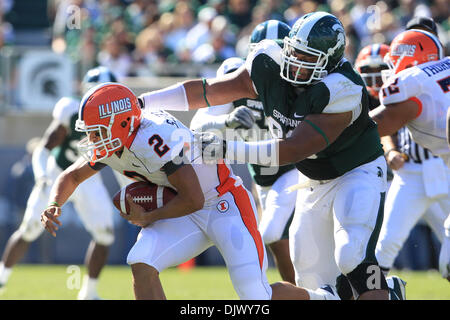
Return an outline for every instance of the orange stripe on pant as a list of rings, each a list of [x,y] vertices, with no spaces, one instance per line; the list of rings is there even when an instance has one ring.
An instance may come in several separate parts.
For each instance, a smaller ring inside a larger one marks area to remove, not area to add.
[[[246,227],[253,239],[257,249],[259,260],[260,268],[263,269],[264,249],[263,241],[260,234],[257,228],[257,222],[255,217],[255,213],[252,206],[250,199],[246,190],[241,186],[233,188],[228,191],[231,193],[240,212],[241,217]]]

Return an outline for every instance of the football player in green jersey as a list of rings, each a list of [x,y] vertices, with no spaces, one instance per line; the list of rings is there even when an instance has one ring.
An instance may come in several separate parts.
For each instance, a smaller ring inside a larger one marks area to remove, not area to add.
[[[298,178],[298,172],[293,165],[278,167],[269,167],[249,164],[248,169],[254,183],[262,212],[258,227],[264,242],[270,249],[282,279],[295,284],[295,276],[289,252],[289,246],[288,231],[294,211],[296,192],[287,191],[288,187],[297,184]],[[214,129],[222,131],[229,129],[240,133],[246,141],[259,139],[270,138],[263,107],[262,102],[257,99],[249,99],[245,98],[220,106],[198,109],[191,122],[191,129],[198,131],[204,131]],[[291,28],[286,24],[277,20],[268,20],[257,25],[252,32],[249,45],[249,51],[253,50],[257,43],[265,39],[281,40],[289,34]],[[233,72],[246,62],[242,58],[233,57],[224,61],[217,71],[217,77]]]
[[[31,243],[41,235],[44,229],[40,222],[40,213],[46,208],[52,183],[59,173],[71,165],[78,157],[77,144],[84,134],[75,131],[75,122],[78,117],[79,100],[69,97],[63,97],[58,101],[53,110],[53,120],[47,129],[39,145],[33,153],[32,160],[33,171],[35,176],[35,185],[29,197],[23,220],[18,230],[12,234],[5,248],[0,266],[0,287],[5,285],[11,273],[13,267],[25,254]],[[92,240],[86,253],[85,261],[88,273],[84,278],[82,286],[78,295],[79,300],[98,299],[97,288],[97,282],[101,271],[107,260],[109,247],[114,242],[113,218],[114,210],[108,193],[99,176],[86,181],[78,191],[71,199],[85,227],[92,236]],[[105,82],[117,82],[115,77],[106,67],[98,67],[88,71],[82,82],[82,92],[98,83]],[[101,211],[96,209],[101,202]],[[96,210],[94,215],[92,210]]]
[[[273,40],[262,40],[246,59],[246,63],[237,70],[220,78],[191,80],[160,90],[144,94],[140,97],[146,109],[158,109],[187,110],[228,103],[245,97],[261,99],[273,140],[253,142],[231,141],[224,142],[215,135],[203,135],[203,143],[207,157],[219,158],[224,155],[226,159],[263,165],[279,165],[294,164],[301,173],[309,178],[307,182],[299,184],[295,213],[290,229],[290,250],[294,265],[297,285],[313,289],[325,284],[335,284],[339,288],[352,288],[341,292],[341,298],[370,299],[388,299],[387,283],[377,263],[374,252],[383,216],[383,209],[386,186],[386,164],[375,122],[368,116],[368,94],[363,81],[344,57],[345,35],[341,22],[333,15],[323,12],[314,12],[299,18],[294,25],[282,48]]]

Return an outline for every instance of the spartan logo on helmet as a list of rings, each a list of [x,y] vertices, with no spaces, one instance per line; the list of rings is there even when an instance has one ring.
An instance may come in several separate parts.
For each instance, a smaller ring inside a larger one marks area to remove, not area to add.
[[[291,83],[298,85],[307,85],[321,80],[336,67],[343,57],[346,43],[344,28],[339,20],[334,16],[325,12],[316,12],[307,14],[297,20],[289,34],[284,40],[284,47],[281,55],[282,61],[280,74],[282,78]],[[299,60],[294,53],[317,57],[315,62],[310,62]],[[300,69],[306,70],[310,70],[310,76],[306,79],[300,79]],[[296,69],[296,73],[291,71]]]

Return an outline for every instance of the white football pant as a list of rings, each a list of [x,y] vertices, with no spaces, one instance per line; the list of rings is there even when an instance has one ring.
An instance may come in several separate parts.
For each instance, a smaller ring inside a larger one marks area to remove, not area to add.
[[[224,259],[233,285],[240,299],[271,299],[271,288],[266,277],[267,257],[264,245],[257,227],[257,211],[251,194],[243,186],[239,186],[226,193],[214,202],[191,214],[177,218],[160,220],[141,230],[135,243],[128,255],[127,260],[128,264],[144,263],[153,267],[160,272],[169,267],[178,265],[198,255],[213,245],[217,247]]]
[[[375,241],[377,234],[377,221],[382,195],[386,190],[386,161],[382,155],[376,160],[358,167],[333,180],[321,181],[310,180],[310,184],[298,190],[295,212],[289,231],[290,253],[295,271],[296,285],[314,290],[326,284],[336,286],[336,279],[341,273],[345,275],[352,271],[367,258],[375,259],[374,254]]]

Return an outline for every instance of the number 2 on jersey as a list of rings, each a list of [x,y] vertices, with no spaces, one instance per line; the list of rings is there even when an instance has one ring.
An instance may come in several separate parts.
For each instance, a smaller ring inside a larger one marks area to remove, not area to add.
[[[155,134],[149,138],[148,142],[151,147],[152,145],[154,150],[158,155],[160,157],[161,157],[169,151],[170,149],[164,142],[162,138],[157,134]],[[156,141],[156,145],[155,143]]]

